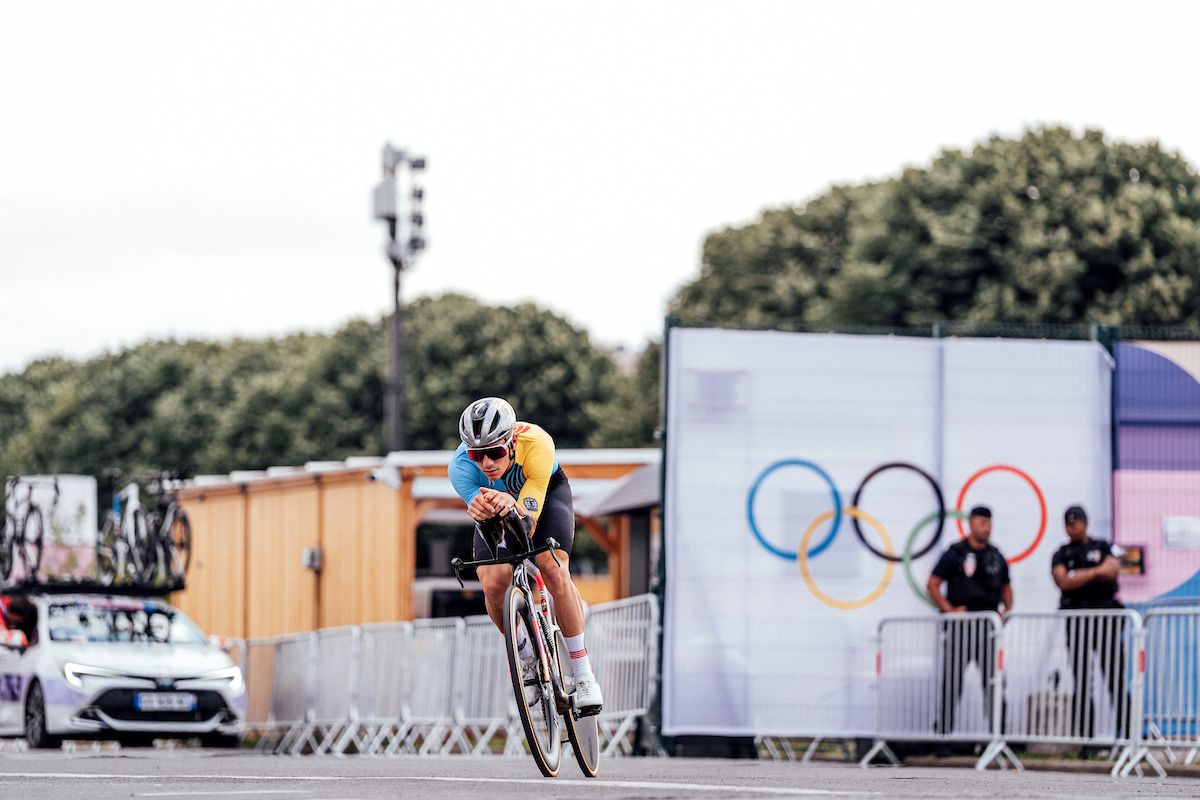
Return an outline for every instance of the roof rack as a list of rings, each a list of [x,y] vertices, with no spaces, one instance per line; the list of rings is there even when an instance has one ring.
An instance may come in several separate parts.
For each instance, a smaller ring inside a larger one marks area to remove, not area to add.
[[[98,581],[89,579],[49,580],[24,579],[0,585],[0,594],[99,594],[103,595],[158,598],[185,589],[185,582],[181,580],[171,583],[125,583],[106,585]]]

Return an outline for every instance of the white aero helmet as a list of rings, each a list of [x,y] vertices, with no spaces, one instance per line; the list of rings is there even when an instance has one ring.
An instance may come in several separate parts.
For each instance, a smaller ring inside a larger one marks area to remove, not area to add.
[[[516,420],[515,412],[510,404],[502,398],[486,397],[473,402],[463,411],[459,421],[459,431],[461,440],[471,449],[479,449],[507,443],[511,436]]]

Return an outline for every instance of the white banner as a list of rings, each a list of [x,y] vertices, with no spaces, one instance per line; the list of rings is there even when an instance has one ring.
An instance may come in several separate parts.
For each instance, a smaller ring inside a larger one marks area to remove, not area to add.
[[[919,594],[940,551],[959,537],[955,520],[947,517],[938,536],[939,499],[946,509],[987,503],[994,512],[993,542],[1012,562],[1015,605],[1024,610],[1053,609],[1058,597],[1049,575],[1049,556],[1063,541],[1062,510],[1078,502],[1092,510],[1093,533],[1108,536],[1110,360],[1096,343],[1011,340],[968,340],[678,329],[670,330],[668,365],[666,524],[667,571],[664,649],[663,730],[665,734],[869,736],[873,728],[874,631],[882,616],[933,612]],[[906,565],[900,555],[911,540],[912,557]]]

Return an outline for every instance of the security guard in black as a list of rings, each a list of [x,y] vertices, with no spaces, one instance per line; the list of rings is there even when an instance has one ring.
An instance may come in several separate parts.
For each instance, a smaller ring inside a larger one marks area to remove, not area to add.
[[[964,540],[954,544],[944,552],[932,573],[947,583],[946,598],[952,607],[965,607],[967,611],[997,611],[1002,603],[1004,586],[1010,583],[1009,570],[1005,559],[997,548],[989,544],[981,550],[974,550],[968,541]]]
[[[1069,541],[1054,553],[1051,566],[1052,574],[1061,591],[1060,609],[1110,609],[1123,607],[1117,600],[1119,565],[1107,541],[1090,539],[1087,535],[1087,515],[1081,506],[1073,506],[1067,509],[1065,520]]]
[[[1010,583],[1008,564],[1000,551],[989,543],[991,515],[990,509],[980,506],[971,510],[972,531],[970,537],[951,546],[945,551],[934,568],[928,585],[931,595],[940,591],[940,583],[946,583],[946,594],[943,603],[937,603],[938,598],[932,598],[943,612],[960,607],[970,612],[983,611],[998,611],[1000,607],[1006,599],[1005,589]]]

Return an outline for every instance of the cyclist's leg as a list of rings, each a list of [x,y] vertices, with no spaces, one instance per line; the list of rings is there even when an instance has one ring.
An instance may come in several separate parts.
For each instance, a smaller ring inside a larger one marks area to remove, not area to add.
[[[505,594],[512,583],[512,567],[504,564],[477,567],[476,572],[484,592],[486,609],[489,616],[500,631],[504,631],[503,611]],[[494,558],[495,554],[493,547],[485,538],[481,526],[476,524],[473,545],[473,559],[478,560]]]
[[[533,543],[536,548],[543,545],[552,537],[561,547],[555,551],[558,561],[548,552],[536,555],[535,561],[550,594],[554,597],[556,618],[565,638],[583,634],[584,620],[581,600],[569,572],[569,557],[572,548],[575,524],[569,484],[564,480],[554,484],[548,489],[533,537]]]

